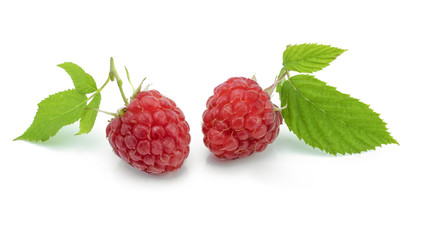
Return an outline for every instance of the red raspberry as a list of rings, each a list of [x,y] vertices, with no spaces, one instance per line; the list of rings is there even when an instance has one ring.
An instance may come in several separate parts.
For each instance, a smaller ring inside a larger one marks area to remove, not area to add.
[[[263,91],[257,82],[251,79],[240,77],[233,77],[218,86],[214,90],[214,95],[209,98],[206,104],[207,108],[203,114],[203,124],[202,129],[204,136],[204,143],[215,156],[222,159],[233,159],[250,155],[255,152],[261,152],[271,143],[275,140],[279,132],[279,127],[282,122],[282,117],[279,111],[275,111],[268,92]]]
[[[185,119],[183,112],[177,107],[174,101],[162,95],[156,90],[139,92],[126,108],[120,112],[124,112],[121,116],[115,117],[108,125],[106,131],[107,137],[115,153],[132,166],[148,173],[157,174],[173,171],[180,168],[187,157],[189,153],[189,145],[190,141],[189,126]]]

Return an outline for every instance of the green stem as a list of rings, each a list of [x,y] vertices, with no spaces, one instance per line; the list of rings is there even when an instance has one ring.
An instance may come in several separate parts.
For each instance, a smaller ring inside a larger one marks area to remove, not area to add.
[[[87,100],[88,101],[92,99],[95,95],[100,93],[111,80],[110,76],[109,76],[105,83],[100,87],[102,88],[97,89],[97,91],[90,96]]]
[[[111,79],[110,75],[108,78],[102,86],[88,98],[87,98],[86,102],[87,102],[93,98],[98,94],[100,94],[100,93],[111,80]],[[91,110],[101,112],[105,114],[107,114],[116,117],[119,115],[116,113],[109,112],[98,109],[92,108],[85,108],[85,110]]]
[[[119,115],[117,113],[107,112],[109,111],[104,111],[99,109],[93,108],[85,108],[85,110],[91,110],[100,112],[106,114],[116,117]]]
[[[124,93],[122,86],[123,82],[118,73],[115,67],[113,58],[111,56],[110,61],[110,77],[112,81],[115,79],[117,80],[117,83],[122,97],[126,106],[129,104],[129,103]]]

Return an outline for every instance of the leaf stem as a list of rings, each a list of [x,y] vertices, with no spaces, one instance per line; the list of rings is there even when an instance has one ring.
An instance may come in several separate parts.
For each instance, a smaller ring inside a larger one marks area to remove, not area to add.
[[[118,86],[122,97],[125,104],[127,106],[129,103],[124,93],[122,86],[123,82],[118,73],[115,67],[113,58],[111,56],[110,61],[110,72],[109,76],[113,82],[115,78],[117,81]]]
[[[98,89],[97,90],[97,91],[92,94],[87,100],[88,101],[92,99],[95,95],[100,93],[111,80],[110,76],[109,76],[105,83]]]
[[[290,76],[289,78],[289,71],[285,69],[284,73],[276,79],[274,83],[270,86],[263,90],[266,92],[271,96],[274,91],[274,88],[275,90],[277,86],[285,77],[286,76],[287,76],[289,80]]]
[[[85,108],[85,110],[91,110],[99,112],[110,115],[116,117],[118,116],[118,114],[106,111],[100,110],[101,109],[91,108]]]

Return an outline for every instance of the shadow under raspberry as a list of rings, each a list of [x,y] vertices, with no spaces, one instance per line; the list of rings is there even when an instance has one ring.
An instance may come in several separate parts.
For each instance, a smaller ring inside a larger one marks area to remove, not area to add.
[[[128,178],[132,178],[133,180],[137,179],[141,179],[157,181],[161,182],[162,181],[175,181],[179,178],[181,178],[186,175],[188,175],[188,171],[185,162],[181,168],[176,170],[176,171],[164,173],[164,174],[157,175],[146,173],[130,165],[121,159],[112,152],[112,156],[114,156],[113,158],[118,162],[117,166],[117,170],[118,174]]]

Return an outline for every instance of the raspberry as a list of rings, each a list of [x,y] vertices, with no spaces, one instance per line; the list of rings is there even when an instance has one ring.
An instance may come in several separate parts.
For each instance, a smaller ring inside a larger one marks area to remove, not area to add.
[[[107,127],[106,132],[107,137],[115,153],[121,158],[134,167],[148,173],[157,174],[161,174],[179,169],[189,154],[189,145],[190,141],[189,126],[185,119],[183,112],[177,107],[174,101],[162,95],[157,90],[141,91],[136,96],[122,112],[123,113],[111,120]]]
[[[279,133],[279,127],[282,122],[282,117],[279,111],[274,111],[274,106],[270,100],[269,94],[262,89],[257,82],[251,79],[240,77],[233,77],[218,86],[214,89],[214,94],[208,99],[206,104],[207,108],[203,114],[203,122],[202,129],[204,136],[204,143],[215,156],[221,159],[234,159],[251,155],[255,152],[261,152],[271,143],[275,140]]]

